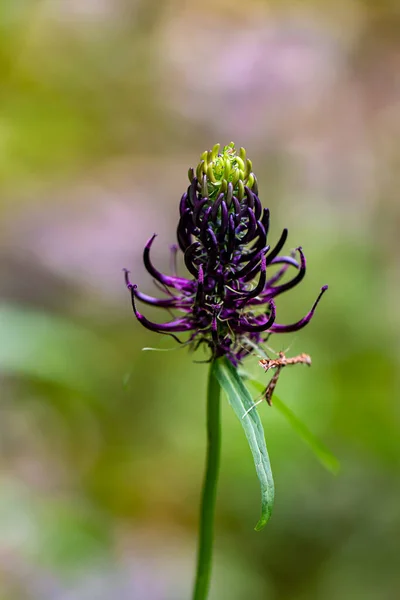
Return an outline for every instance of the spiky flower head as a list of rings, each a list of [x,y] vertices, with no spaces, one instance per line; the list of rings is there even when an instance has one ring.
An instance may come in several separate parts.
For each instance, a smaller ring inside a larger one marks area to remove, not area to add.
[[[178,244],[191,277],[178,277],[175,266],[170,276],[160,273],[151,262],[150,250],[156,236],[152,236],[145,246],[143,259],[146,269],[167,294],[165,299],[154,298],[140,292],[130,281],[126,270],[126,284],[131,293],[133,309],[138,320],[149,330],[175,336],[186,331],[189,335],[187,342],[194,350],[204,343],[212,350],[212,359],[225,355],[236,365],[270,334],[297,331],[309,322],[319,301],[327,286],[323,287],[311,310],[301,320],[289,325],[277,324],[275,299],[280,294],[291,289],[303,279],[306,269],[305,257],[300,246],[289,255],[279,256],[289,234],[285,228],[272,250],[267,243],[269,224],[269,210],[262,207],[258,194],[257,182],[243,148],[238,157],[232,142],[219,154],[219,145],[204,153],[196,170],[189,169],[190,184],[180,201],[177,234]],[[137,310],[136,299],[148,304],[177,312],[179,316],[165,323],[153,323]],[[294,276],[286,282],[281,282],[288,269],[294,270]],[[174,259],[179,248],[174,245],[171,251]],[[274,265],[278,265],[278,270],[271,271]]]
[[[241,202],[245,193],[245,185],[257,193],[258,189],[256,179],[252,169],[252,163],[246,156],[246,152],[244,148],[240,148],[239,155],[237,155],[234,142],[224,147],[222,152],[219,154],[220,144],[216,144],[211,151],[206,151],[202,154],[201,159],[196,169],[189,169],[189,180],[192,182],[195,175],[201,187],[203,197],[207,196],[212,200],[216,198],[221,192],[225,194],[225,199],[228,205],[231,206],[232,196],[235,195]]]

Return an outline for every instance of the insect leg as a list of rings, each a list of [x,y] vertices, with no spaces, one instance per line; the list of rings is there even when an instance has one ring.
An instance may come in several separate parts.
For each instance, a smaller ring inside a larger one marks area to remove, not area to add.
[[[260,399],[256,402],[243,414],[242,419],[244,419],[247,414],[249,414],[256,406],[264,401],[264,393],[263,393]]]
[[[277,369],[275,373],[268,384],[263,396],[265,397],[265,399],[270,406],[272,405],[272,396],[278,381],[280,373],[283,367],[283,365],[277,367]]]
[[[276,367],[270,367],[273,368],[277,368],[277,370],[268,384],[265,390],[262,394],[260,399],[251,406],[243,415],[242,419],[254,408],[259,404],[263,402],[264,398],[271,407],[272,403],[271,399],[279,377],[280,372],[284,365],[280,365]]]

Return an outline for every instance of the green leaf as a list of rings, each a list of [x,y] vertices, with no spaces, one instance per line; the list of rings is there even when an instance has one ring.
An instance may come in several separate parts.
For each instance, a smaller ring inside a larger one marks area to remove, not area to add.
[[[261,516],[255,528],[257,531],[261,529],[265,526],[271,515],[274,501],[274,483],[262,425],[260,418],[256,410],[252,411],[243,419],[244,413],[254,404],[250,394],[244,385],[237,371],[229,361],[225,358],[221,358],[216,363],[215,374],[222,388],[225,392],[231,405],[243,428],[253,456],[257,474],[260,482],[262,507],[261,508]]]
[[[306,444],[309,446],[316,456],[326,469],[335,474],[337,474],[340,468],[340,464],[338,460],[329,450],[308,428],[295,414],[287,405],[274,394],[272,400],[275,407],[285,418]],[[265,384],[251,378],[247,379],[259,392],[264,392],[265,388]],[[254,410],[250,412],[257,412]]]

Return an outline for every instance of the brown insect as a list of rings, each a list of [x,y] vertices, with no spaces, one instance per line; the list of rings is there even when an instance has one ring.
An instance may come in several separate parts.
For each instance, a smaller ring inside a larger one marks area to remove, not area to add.
[[[270,406],[272,405],[272,396],[278,381],[282,369],[288,365],[301,364],[305,364],[311,366],[311,358],[308,354],[302,353],[297,356],[289,358],[285,356],[284,352],[279,352],[277,359],[261,359],[258,363],[262,366],[266,372],[272,369],[276,369],[276,371],[271,379],[262,395],[260,400],[250,407],[243,416],[243,418],[257,405],[265,399]]]

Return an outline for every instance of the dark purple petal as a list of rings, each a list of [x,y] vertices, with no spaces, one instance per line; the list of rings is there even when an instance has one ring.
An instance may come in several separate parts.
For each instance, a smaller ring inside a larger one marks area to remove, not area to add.
[[[250,251],[243,255],[243,256],[240,260],[241,263],[246,260],[250,261],[262,251],[265,255],[266,251],[266,233],[264,227],[260,221],[258,221],[257,226],[256,235],[258,236],[253,246]]]
[[[168,323],[158,324],[150,321],[136,309],[135,298],[137,286],[133,285],[131,288],[132,308],[136,317],[143,326],[150,330],[155,332],[166,333],[170,332],[175,333],[184,332],[193,329],[193,326],[190,320],[186,317],[180,318],[175,320]]]
[[[212,208],[211,219],[215,222],[217,217],[218,211],[223,199],[224,199],[224,194],[222,193],[220,193],[214,202]]]
[[[228,227],[228,209],[225,201],[222,201],[221,206],[221,221],[220,225],[218,229],[218,239],[223,240],[225,234]]]
[[[274,258],[278,255],[280,251],[283,247],[286,241],[288,234],[288,230],[285,228],[282,233],[280,238],[277,243],[275,247],[272,249],[267,257],[267,265],[271,263]]]
[[[199,237],[203,242],[204,243],[206,233],[206,229],[207,230],[211,212],[212,212],[212,207],[209,207],[205,210],[201,224]]]
[[[319,294],[310,311],[302,319],[295,323],[288,325],[274,324],[271,328],[271,333],[285,333],[297,331],[301,329],[309,323],[313,316],[315,310],[321,298],[325,292],[329,287],[326,285],[321,288],[320,294]]]
[[[201,222],[200,223],[200,218],[201,212],[203,207],[208,203],[209,199],[207,197],[196,201],[195,206],[193,210],[192,216],[192,220],[195,225],[200,226]]]
[[[262,212],[262,206],[260,201],[257,195],[252,191],[254,199],[254,210],[256,218],[258,221],[260,219]]]
[[[186,210],[190,209],[187,202],[188,194],[185,192],[182,197],[180,203],[179,209],[180,213],[180,215],[183,215],[186,211]]]
[[[182,215],[179,221],[177,229],[177,237],[180,249],[184,252],[188,246],[192,243],[191,232],[188,226],[190,222],[191,226],[191,213],[189,208],[186,213]]]
[[[266,302],[270,296],[268,295],[269,288],[273,286],[273,284],[280,280],[286,272],[289,267],[293,266],[298,269],[301,268],[299,264],[294,258],[290,257],[280,257],[273,260],[271,264],[277,264],[284,263],[284,266],[275,273],[271,278],[266,281],[265,288],[265,294],[258,300],[254,300],[250,303],[253,305],[262,304]],[[243,278],[244,281],[249,281],[256,275],[257,269],[255,269]]]
[[[278,281],[282,278],[291,265],[287,264],[284,264],[276,273],[276,274],[267,280],[266,285],[266,293],[268,294],[269,289]]]
[[[229,215],[228,228],[228,234],[227,253],[228,261],[232,257],[235,245],[236,237],[234,216],[231,214]]]
[[[260,274],[259,280],[257,284],[254,289],[246,294],[245,302],[247,303],[249,300],[256,297],[263,292],[266,282],[266,259],[264,254],[261,259]]]
[[[244,186],[245,194],[247,198],[247,204],[249,207],[249,208],[253,210],[254,208],[254,197],[251,191],[248,187],[249,186]]]
[[[300,255],[300,267],[299,271],[295,277],[291,280],[281,285],[276,287],[272,287],[269,281],[269,288],[267,292],[269,298],[277,296],[279,294],[292,288],[300,282],[304,278],[306,271],[306,260],[303,252],[301,247],[297,248]]]
[[[251,323],[246,320],[242,318],[240,321],[240,330],[243,332],[263,332],[272,329],[276,316],[276,308],[273,300],[269,300],[269,305],[270,313],[265,315],[267,319],[266,321],[260,323],[258,320]]]
[[[265,255],[261,255],[261,264],[259,267],[260,276],[257,284],[254,289],[249,291],[237,290],[234,289],[232,296],[234,301],[238,306],[242,307],[246,304],[252,299],[256,297],[263,292],[266,284],[266,264]],[[237,296],[240,295],[240,298]]]
[[[157,234],[154,234],[149,240],[146,245],[144,250],[143,259],[146,268],[150,275],[155,279],[164,285],[178,289],[188,291],[193,291],[193,283],[189,280],[177,277],[172,277],[161,274],[152,264],[150,260],[150,249],[153,242]]]
[[[232,202],[234,207],[235,223],[237,225],[239,224],[240,220],[240,214],[241,212],[240,205],[239,201],[236,196],[233,196],[232,198]]]
[[[244,283],[252,281],[257,275],[260,267],[259,264],[262,257],[265,256],[269,249],[268,244],[262,251],[255,255],[251,262],[252,268],[242,275],[241,278]]]
[[[174,308],[178,309],[189,308],[193,302],[189,299],[185,299],[180,297],[164,299],[159,299],[148,295],[141,292],[135,286],[131,286],[136,289],[134,291],[135,297],[142,302],[154,306],[164,308]]]
[[[197,197],[196,191],[197,189],[198,181],[196,177],[194,177],[191,182],[191,184],[188,189],[188,200],[192,208],[194,207]]]
[[[265,231],[267,236],[268,236],[269,228],[270,217],[270,213],[269,209],[265,208],[263,211],[263,216],[261,220],[264,226]]]
[[[247,264],[238,271],[234,272],[232,276],[233,277],[238,280],[244,278],[250,273],[252,273],[251,277],[247,280],[249,281],[255,277],[259,268],[259,264],[262,258],[265,254],[265,250],[261,250],[258,254],[255,255],[252,259],[247,262]]]
[[[251,209],[247,208],[245,210],[245,214],[248,218],[247,227],[247,232],[243,237],[241,241],[242,244],[246,244],[250,242],[255,237],[257,225],[257,221],[254,213]]]
[[[195,242],[184,252],[184,260],[186,267],[191,274],[197,279],[198,275],[198,267],[197,269],[194,263],[194,259],[196,258],[196,253],[200,250],[202,246],[199,242]]]
[[[287,266],[291,265],[297,268],[301,268],[298,262],[295,258],[294,256],[282,256],[284,257],[280,257],[276,258],[269,262],[270,265],[275,264],[279,264],[283,263],[289,265]]]

